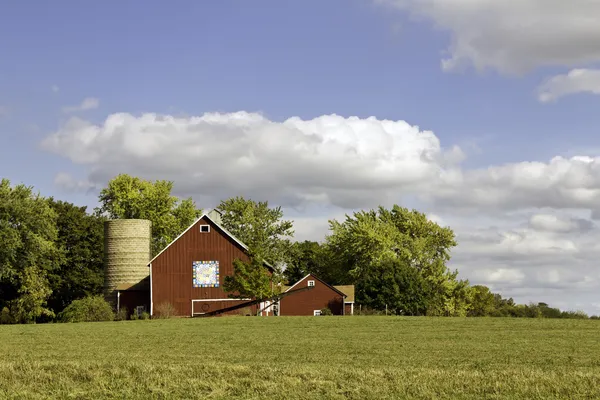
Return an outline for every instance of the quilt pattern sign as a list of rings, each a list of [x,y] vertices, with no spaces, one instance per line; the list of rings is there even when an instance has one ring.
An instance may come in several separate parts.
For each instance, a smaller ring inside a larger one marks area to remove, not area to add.
[[[199,287],[201,288],[210,287],[214,288],[219,287],[219,261],[193,261],[193,287]]]

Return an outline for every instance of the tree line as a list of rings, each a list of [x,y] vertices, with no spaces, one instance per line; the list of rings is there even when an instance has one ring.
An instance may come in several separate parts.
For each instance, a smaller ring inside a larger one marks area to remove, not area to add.
[[[250,261],[235,260],[234,275],[226,278],[224,288],[234,296],[268,297],[282,285],[292,284],[310,272],[332,285],[355,284],[356,302],[364,312],[376,313],[385,310],[392,315],[430,316],[588,318],[583,312],[565,312],[542,303],[523,305],[491,292],[488,288],[458,278],[458,272],[447,267],[451,249],[457,245],[453,231],[426,218],[425,214],[395,205],[390,209],[380,208],[348,214],[343,221],[329,220],[330,229],[323,241],[294,241],[293,221],[285,220],[281,207],[270,207],[267,201],[256,201],[239,196],[221,201],[217,208],[222,214],[222,225],[249,247]],[[36,193],[33,188],[22,184],[12,186],[6,178],[0,182],[0,323],[51,322],[75,300],[101,295],[103,286],[103,263],[104,221],[108,219],[140,218],[152,221],[151,252],[155,256],[203,213],[191,198],[181,199],[172,195],[173,182],[164,180],[150,181],[122,174],[112,179],[99,194],[99,206],[92,210]],[[264,265],[265,260],[276,269],[272,276]],[[281,285],[270,285],[272,280]]]

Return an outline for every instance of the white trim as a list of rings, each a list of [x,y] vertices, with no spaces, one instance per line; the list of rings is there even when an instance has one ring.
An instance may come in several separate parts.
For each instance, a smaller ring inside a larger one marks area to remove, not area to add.
[[[288,292],[289,291],[297,285],[303,281],[310,276],[312,275],[310,274],[308,274],[298,281],[293,285],[287,289],[284,293]]]
[[[153,258],[149,261],[147,265],[149,265],[155,260],[174,243],[178,240],[203,218],[205,217],[221,230],[228,236],[248,252],[248,247],[242,242],[238,239],[230,232],[221,225],[213,220],[209,215],[209,211],[205,212],[198,218],[187,228],[176,238],[170,243]],[[265,261],[264,263],[270,267],[275,268]]]
[[[295,284],[290,287],[284,292],[282,293],[285,293],[289,291],[297,285],[304,281],[307,278],[312,275],[315,279],[316,280],[318,280],[326,286],[330,287],[332,290],[342,295],[345,300],[348,296],[340,290],[338,289],[334,286],[328,284],[319,278],[315,275],[311,273],[309,273],[301,279],[296,282]]]
[[[119,312],[120,306],[120,291],[117,291],[117,312]]]
[[[200,225],[199,226],[199,232],[202,233],[209,233],[211,232],[210,227],[210,225],[208,224],[202,224]],[[208,229],[207,231],[203,231],[202,229],[203,227],[207,227]]]
[[[152,265],[150,262],[149,267],[150,271],[150,316],[154,315],[153,314],[153,306],[152,287]]]
[[[314,310],[313,312],[313,316],[321,316],[321,310]]]
[[[309,280],[308,282],[307,280],[307,285],[310,287],[314,287],[315,285],[315,281],[313,280]],[[312,286],[311,284],[312,282]]]
[[[354,302],[351,302],[351,315],[353,315],[354,307]]]

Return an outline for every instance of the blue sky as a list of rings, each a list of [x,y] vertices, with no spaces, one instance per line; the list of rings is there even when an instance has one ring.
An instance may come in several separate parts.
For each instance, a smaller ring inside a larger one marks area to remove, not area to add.
[[[399,121],[433,132],[443,148],[431,150],[440,154],[454,146],[461,147],[465,160],[441,168],[461,175],[462,190],[447,180],[415,183],[410,175],[424,165],[396,163],[393,170],[394,190],[386,182],[378,189],[383,197],[366,200],[373,188],[345,187],[334,193],[325,184],[309,189],[301,185],[310,175],[277,193],[261,181],[262,193],[287,207],[302,224],[299,229],[304,237],[322,236],[326,217],[388,201],[419,207],[464,231],[498,229],[487,248],[509,252],[515,261],[492,261],[486,274],[479,274],[481,253],[468,245],[458,258],[473,263],[460,271],[509,294],[530,286],[537,300],[544,292],[543,269],[528,272],[521,267],[524,251],[564,249],[560,256],[593,259],[585,235],[565,228],[536,229],[532,219],[537,214],[567,224],[595,209],[581,193],[596,190],[596,160],[582,167],[572,166],[571,155],[597,156],[598,97],[590,93],[600,88],[594,67],[600,60],[598,47],[583,41],[600,39],[600,32],[592,27],[578,36],[571,26],[583,26],[580,18],[599,15],[583,7],[568,12],[535,0],[525,0],[517,5],[498,6],[487,0],[472,2],[461,0],[382,0],[304,1],[298,2],[208,2],[110,1],[91,3],[68,1],[42,3],[27,1],[5,3],[0,14],[0,104],[0,172],[14,183],[33,185],[43,193],[82,204],[94,204],[98,189],[117,165],[124,172],[174,179],[180,192],[207,204],[216,201],[203,188],[193,191],[188,169],[201,168],[205,171],[236,159],[224,154],[211,165],[191,156],[184,167],[166,163],[159,176],[150,164],[129,162],[140,150],[96,153],[108,136],[98,135],[96,144],[82,143],[83,127],[67,128],[74,117],[106,133],[108,116],[124,113],[138,119],[144,112],[181,117],[189,130],[187,117],[217,112],[229,119],[234,112],[260,113],[272,128],[259,136],[296,134],[284,129],[287,118],[298,117],[303,121],[318,120],[321,125],[303,125],[300,131],[314,130],[321,138],[334,137],[333,124],[367,137],[371,131],[357,129],[354,122],[319,120],[329,115]],[[560,184],[544,189],[545,179],[553,179],[551,158],[563,155],[570,170],[588,174],[576,181],[569,175],[559,182],[571,190],[575,181],[586,186],[566,196]],[[589,261],[580,267],[550,266],[576,282],[600,282],[600,276]],[[220,195],[241,194],[232,173],[220,179],[224,187],[215,188],[216,182],[197,181]],[[592,297],[578,296],[573,286],[564,290],[564,305],[594,310]],[[235,128],[227,121],[208,133],[217,147],[226,144]],[[540,102],[537,89],[554,76],[551,87],[556,102]],[[524,162],[541,162],[545,171],[521,183],[528,173]],[[174,142],[159,155],[178,160],[185,150]],[[463,67],[448,70],[441,67],[450,52],[463,61]],[[399,133],[395,138],[398,149],[412,149],[413,138]],[[575,68],[585,69],[586,78],[559,78]],[[517,232],[524,237],[517,250],[506,232]],[[462,201],[458,195],[481,184],[481,190]],[[133,131],[134,119],[123,123],[123,138]],[[457,211],[458,203],[468,204],[470,219]],[[82,104],[85,98],[93,99],[85,110],[64,110]],[[140,135],[141,147],[152,145],[152,137]],[[318,171],[324,164],[303,164],[304,170]],[[565,48],[552,35],[562,38],[574,35]],[[147,125],[140,132],[170,133]],[[63,133],[62,139],[49,146],[44,141]],[[495,199],[478,199],[481,193],[498,193]],[[507,167],[490,176],[486,170],[503,165]],[[516,213],[523,221],[504,226]],[[580,255],[571,254],[567,242],[573,242]],[[266,154],[268,146],[255,149],[254,154]],[[557,200],[538,201],[558,192]],[[291,167],[294,159],[281,159]],[[76,160],[78,154],[91,161]],[[201,138],[189,136],[186,143]]]

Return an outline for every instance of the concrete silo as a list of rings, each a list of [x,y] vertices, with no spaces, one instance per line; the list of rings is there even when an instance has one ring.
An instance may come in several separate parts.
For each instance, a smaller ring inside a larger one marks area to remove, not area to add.
[[[104,225],[105,240],[104,245],[105,269],[104,280],[104,298],[115,307],[117,300],[116,290],[119,285],[130,284],[136,284],[149,276],[149,269],[147,265],[151,257],[151,221],[138,219],[107,220]]]

